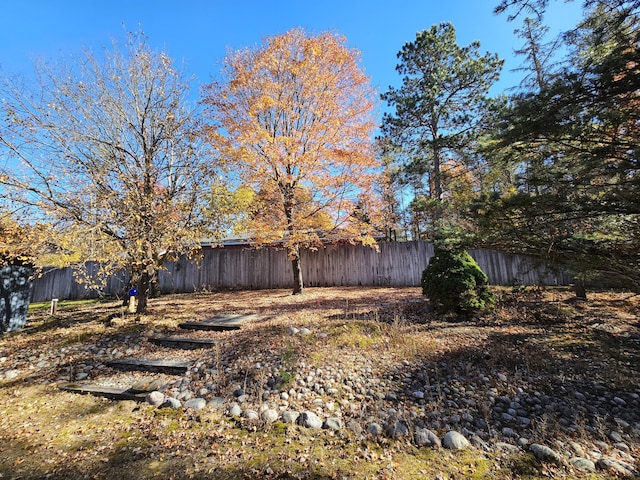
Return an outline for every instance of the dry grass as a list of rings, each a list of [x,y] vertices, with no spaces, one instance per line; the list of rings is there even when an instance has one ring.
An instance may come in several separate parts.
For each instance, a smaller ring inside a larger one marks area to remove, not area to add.
[[[124,315],[117,301],[60,304],[57,317],[48,317],[48,307],[33,306],[28,329],[0,337],[0,374],[11,367],[21,373],[15,380],[0,380],[0,478],[138,478],[246,478],[315,479],[368,478],[372,479],[455,478],[607,478],[600,475],[584,475],[565,467],[553,467],[536,463],[528,454],[504,455],[473,450],[463,453],[414,448],[409,439],[399,441],[362,439],[349,432],[311,431],[279,423],[268,425],[238,422],[215,413],[194,414],[70,394],[57,390],[56,380],[92,359],[91,344],[134,341],[140,346],[140,355],[160,355],[163,351],[143,340],[151,332],[172,332],[181,321],[208,317],[217,313],[262,313],[270,316],[235,333],[219,333],[225,352],[236,352],[238,367],[257,377],[256,362],[280,362],[282,380],[293,380],[301,364],[356,369],[362,362],[373,366],[372,375],[383,375],[403,361],[434,381],[468,375],[471,370],[502,373],[514,378],[528,377],[545,378],[549,385],[537,385],[543,391],[559,384],[584,388],[598,381],[611,389],[640,390],[640,331],[638,321],[640,299],[626,293],[606,292],[592,294],[589,303],[573,303],[571,293],[563,289],[517,292],[501,289],[496,311],[476,320],[433,317],[417,289],[366,288],[308,289],[303,296],[292,296],[285,290],[173,295],[151,300],[148,313],[137,320]],[[189,352],[184,355],[214,364],[224,352]],[[288,335],[288,326],[307,327],[314,333],[306,337]],[[58,353],[64,357],[59,365],[38,367],[39,361]],[[540,427],[555,435],[557,426],[540,422]],[[231,389],[233,378],[217,380]]]

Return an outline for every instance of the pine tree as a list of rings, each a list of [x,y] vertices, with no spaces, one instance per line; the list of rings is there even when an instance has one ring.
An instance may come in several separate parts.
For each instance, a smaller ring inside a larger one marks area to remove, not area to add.
[[[544,256],[568,267],[582,279],[597,275],[609,282],[618,281],[635,290],[640,284],[640,207],[637,201],[640,194],[640,165],[638,161],[640,138],[640,96],[637,89],[640,84],[640,19],[636,2],[594,2],[585,18],[566,38],[571,48],[562,68],[543,89],[516,95],[500,129],[494,135],[497,147],[494,157],[517,163],[538,155],[537,167],[515,191],[485,206],[484,237],[487,242],[502,248]]]
[[[476,41],[465,47],[460,47],[457,43],[455,29],[451,23],[441,23],[417,34],[415,41],[405,44],[398,54],[399,63],[395,69],[403,76],[401,88],[392,87],[381,97],[394,109],[393,113],[385,114],[383,120],[383,136],[402,151],[404,173],[416,187],[417,194],[412,206],[415,214],[424,213],[432,222],[443,217],[443,203],[447,195],[451,196],[451,173],[457,171],[472,155],[466,154],[478,135],[483,118],[487,110],[489,89],[498,78],[503,62],[493,53],[479,54],[480,44]]]

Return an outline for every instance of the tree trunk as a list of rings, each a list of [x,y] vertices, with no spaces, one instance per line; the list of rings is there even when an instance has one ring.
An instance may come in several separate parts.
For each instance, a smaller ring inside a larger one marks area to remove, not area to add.
[[[443,197],[442,176],[441,151],[440,147],[434,145],[434,166],[433,164],[434,172],[434,177],[433,181],[434,185],[434,197],[437,201],[437,202],[434,214],[435,225],[439,225],[443,217],[443,205],[442,203]]]
[[[151,277],[147,271],[145,270],[141,275],[138,285],[137,303],[136,314],[142,314],[146,312],[147,304],[150,292]]]
[[[288,255],[292,262],[293,280],[294,282],[293,295],[302,294],[304,289],[303,282],[302,272],[300,264],[300,249],[298,244],[288,246]],[[284,200],[284,205],[283,203],[285,217],[287,221],[287,232],[290,237],[294,234],[295,228],[293,209],[293,204],[294,192],[293,188],[288,184],[280,187]]]
[[[298,246],[296,246],[291,253],[291,258],[294,284],[293,295],[302,294],[304,289],[302,272],[300,262],[300,251]]]
[[[432,198],[438,200],[442,200],[442,179],[440,153],[440,149],[434,146],[433,157],[433,190],[431,193]]]
[[[576,282],[574,286],[574,291],[577,299],[586,301],[587,299],[586,287],[585,286],[584,281],[580,280],[576,280]]]
[[[159,283],[159,277],[157,269],[152,276],[150,280],[149,295],[150,298],[158,298],[162,295],[161,294]]]

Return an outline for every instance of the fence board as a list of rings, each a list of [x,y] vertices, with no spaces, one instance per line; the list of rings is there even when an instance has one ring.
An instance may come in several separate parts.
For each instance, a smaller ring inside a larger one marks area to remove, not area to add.
[[[433,245],[423,241],[379,243],[378,250],[360,245],[331,245],[314,251],[302,250],[303,277],[306,286],[419,286],[422,272],[433,254]],[[193,262],[184,256],[175,262],[169,262],[159,276],[160,289],[166,293],[183,293],[206,289],[235,289],[290,288],[292,284],[291,266],[285,249],[267,248],[217,248],[204,250],[200,262]],[[572,280],[565,274],[555,274],[529,257],[505,254],[489,250],[470,250],[471,254],[487,274],[491,284],[499,285],[568,284]],[[52,298],[75,299],[96,295],[74,281],[71,269],[48,269],[42,277],[34,280],[32,302],[46,301]],[[121,275],[110,279],[104,291],[106,295],[123,294],[126,287],[125,277]]]

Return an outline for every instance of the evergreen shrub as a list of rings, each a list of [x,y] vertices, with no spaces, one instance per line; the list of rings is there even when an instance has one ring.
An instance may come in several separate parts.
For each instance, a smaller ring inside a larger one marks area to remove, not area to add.
[[[428,297],[435,309],[441,312],[456,312],[469,314],[488,309],[493,305],[494,300],[493,295],[488,286],[488,277],[466,250],[455,251],[436,247],[434,255],[430,260],[428,267],[423,271],[421,282],[423,294]]]

